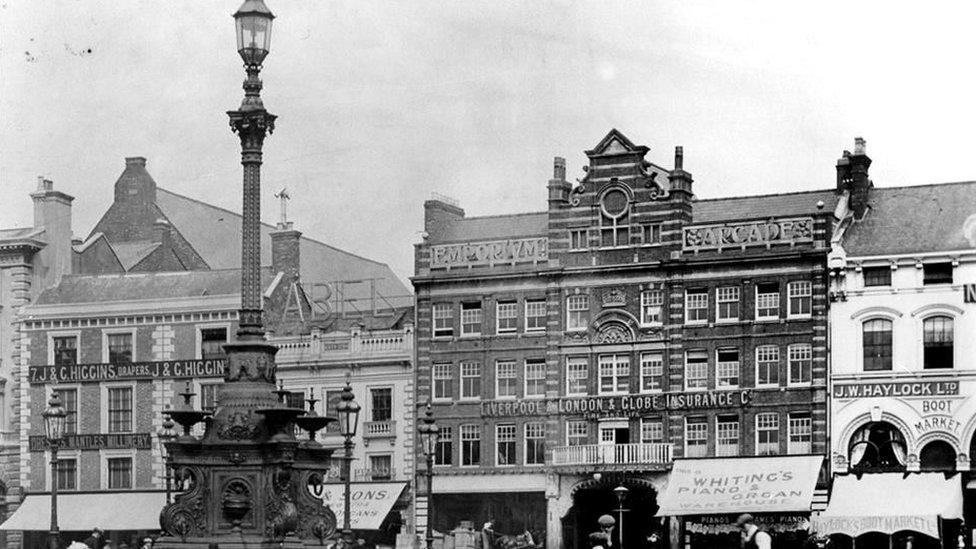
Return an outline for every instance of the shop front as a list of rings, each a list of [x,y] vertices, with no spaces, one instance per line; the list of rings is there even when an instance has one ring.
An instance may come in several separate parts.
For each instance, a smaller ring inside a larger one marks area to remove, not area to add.
[[[402,527],[401,512],[409,506],[409,491],[405,490],[407,482],[353,482],[350,487],[350,524],[356,535],[370,545],[395,546],[396,538]],[[343,483],[326,483],[309,487],[310,492],[332,510],[336,517],[338,528],[344,524],[344,491],[345,487]]]
[[[734,549],[740,546],[739,533],[735,526],[736,517],[742,513],[752,513],[758,525],[770,534],[777,549],[799,549],[807,543],[811,504],[823,460],[823,456],[798,455],[790,456],[690,459],[676,460],[660,502],[657,517],[680,517],[682,534],[670,544],[673,549]]]
[[[963,513],[963,495],[960,474],[949,477],[943,473],[877,473],[860,476],[839,476],[835,478],[830,502],[826,510],[813,516],[810,530],[820,536],[829,536],[835,549],[932,549],[956,547]]]

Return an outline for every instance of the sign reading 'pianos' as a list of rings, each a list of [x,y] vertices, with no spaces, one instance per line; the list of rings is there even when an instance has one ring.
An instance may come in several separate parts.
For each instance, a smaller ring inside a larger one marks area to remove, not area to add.
[[[692,251],[711,250],[720,250],[727,248],[781,244],[809,243],[813,241],[813,219],[809,217],[803,218],[783,218],[761,221],[725,224],[700,225],[683,228],[683,249]]]
[[[29,382],[33,384],[79,382],[97,382],[119,380],[130,380],[172,378],[200,378],[220,377],[224,375],[224,359],[141,362],[125,364],[87,364],[36,366],[29,366]]]
[[[548,239],[544,237],[503,240],[465,243],[431,246],[430,251],[430,268],[448,268],[504,264],[511,264],[544,261],[548,259]]]

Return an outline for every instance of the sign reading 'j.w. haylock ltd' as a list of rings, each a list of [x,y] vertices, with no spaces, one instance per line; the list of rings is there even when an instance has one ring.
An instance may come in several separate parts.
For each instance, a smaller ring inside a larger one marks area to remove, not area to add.
[[[959,395],[959,381],[892,381],[890,382],[882,382],[847,384],[838,383],[833,386],[833,398],[846,399],[880,397],[916,397],[939,396],[952,396]]]
[[[204,360],[195,360],[148,362],[121,364],[87,364],[36,366],[29,366],[29,382],[33,384],[51,383],[96,382],[118,380],[129,380],[169,378],[223,377],[225,359],[216,359]]]
[[[748,390],[720,392],[630,395],[532,400],[528,399],[507,401],[499,400],[481,402],[481,415],[487,417],[547,415],[576,415],[593,416],[612,415],[617,416],[638,415],[645,412],[669,410],[686,410],[746,406],[751,400],[751,394]]]

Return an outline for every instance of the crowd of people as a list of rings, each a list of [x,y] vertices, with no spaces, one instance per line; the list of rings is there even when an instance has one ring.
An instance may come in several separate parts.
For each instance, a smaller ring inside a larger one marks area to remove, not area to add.
[[[114,544],[106,538],[103,530],[96,527],[88,537],[82,541],[75,541],[68,545],[68,549],[152,549],[154,541],[152,537],[146,537],[140,540],[133,538],[131,542],[121,541],[116,544]]]

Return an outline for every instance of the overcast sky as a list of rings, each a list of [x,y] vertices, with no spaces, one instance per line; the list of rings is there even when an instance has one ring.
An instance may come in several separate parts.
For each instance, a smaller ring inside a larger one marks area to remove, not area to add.
[[[267,0],[276,18],[271,51],[263,71],[265,106],[279,117],[276,132],[266,141],[263,174],[263,220],[274,223],[279,215],[274,193],[286,185],[292,193],[288,216],[304,234],[390,265],[406,280],[423,223],[422,203],[432,191],[456,197],[469,216],[544,210],[553,156],[566,156],[570,177],[580,177],[587,150],[615,126],[636,143],[650,146],[649,161],[671,168],[674,145],[684,145],[686,169],[694,175],[696,195],[703,198],[833,187],[835,159],[859,136],[866,138],[876,186],[898,186],[976,179],[976,32],[976,3],[808,2],[627,2]],[[86,237],[109,204],[126,156],[145,156],[155,181],[165,189],[240,211],[239,142],[229,129],[226,112],[239,106],[243,73],[234,40],[232,15],[240,1],[3,0],[0,13],[0,227],[31,225],[30,198],[38,174],[54,179],[55,187],[74,196],[74,231]]]

